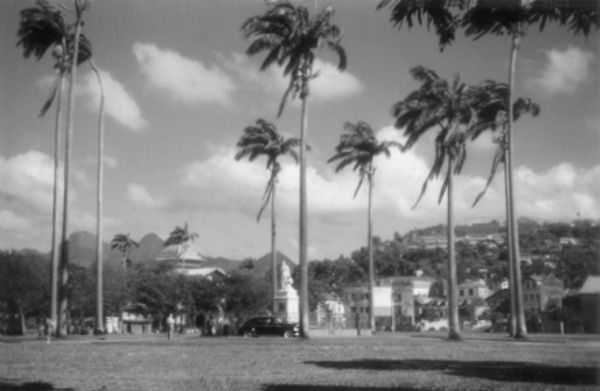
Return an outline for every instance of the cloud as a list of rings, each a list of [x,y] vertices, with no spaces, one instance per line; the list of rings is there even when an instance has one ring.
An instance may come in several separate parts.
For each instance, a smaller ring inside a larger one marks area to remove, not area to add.
[[[228,57],[218,56],[224,67],[237,80],[239,88],[251,90],[257,92],[267,93],[272,100],[279,101],[289,84],[289,77],[284,77],[282,68],[273,66],[261,71],[258,65],[247,56],[234,52]],[[364,88],[358,78],[348,72],[340,72],[333,63],[315,59],[314,71],[319,72],[319,76],[311,82],[310,98],[322,102],[349,97],[360,93]]]
[[[118,163],[118,159],[112,156],[111,156],[104,154],[103,159],[104,167],[113,168],[117,167]],[[97,156],[89,156],[85,159],[85,163],[91,165],[95,166],[97,163]]]
[[[54,164],[53,159],[41,152],[32,150],[9,158],[0,157],[0,199],[3,205],[8,206],[13,210],[30,210],[31,212],[44,213],[51,210],[53,182],[53,170]]]
[[[232,96],[235,86],[230,76],[218,66],[207,67],[201,62],[184,57],[175,51],[159,48],[155,44],[135,43],[132,48],[136,58],[151,86],[169,93],[177,101],[188,104],[201,103],[214,103],[227,107],[231,105]]]
[[[561,94],[572,94],[592,77],[591,65],[595,58],[593,54],[570,45],[568,48],[562,51],[556,49],[545,51],[546,59],[539,76],[528,81],[528,87],[538,89],[547,96],[553,96]]]
[[[11,230],[24,231],[30,228],[31,226],[30,222],[22,216],[18,215],[12,211],[8,210],[0,210],[0,229]]]
[[[207,159],[190,163],[181,169],[181,186],[186,189],[175,204],[182,208],[204,208],[208,210],[236,210],[253,217],[258,210],[265,185],[268,179],[268,173],[260,162],[235,161],[233,148],[223,147]],[[516,167],[515,182],[518,211],[526,216],[543,220],[559,220],[576,218],[577,214],[591,218],[600,218],[600,165],[589,169],[578,168],[569,163],[562,163],[544,172],[538,172],[526,167]],[[437,223],[444,219],[446,205],[445,200],[438,204],[438,199],[441,182],[440,178],[432,181],[418,206],[412,209],[419,195],[423,181],[427,176],[430,168],[426,159],[413,149],[404,153],[394,152],[389,160],[383,157],[376,159],[377,172],[373,200],[374,210],[390,217],[395,216],[414,225]],[[348,213],[363,212],[367,209],[367,191],[365,185],[354,200],[353,196],[358,180],[356,173],[350,170],[334,173],[331,167],[321,169],[309,164],[307,171],[309,212],[312,218],[320,218],[324,221],[334,221],[337,217]],[[485,184],[486,177],[465,174],[455,177],[455,211],[457,218],[464,222],[491,219],[502,219],[504,215],[504,190],[502,176],[500,172],[486,195],[474,209],[470,206]],[[283,162],[278,184],[278,206],[283,213],[292,216],[296,213],[298,205],[298,167],[290,162]],[[380,130],[377,134],[379,139],[402,141],[401,133],[390,126]]]
[[[144,186],[134,183],[130,183],[127,188],[125,196],[129,201],[138,206],[146,208],[151,208],[161,206],[163,203],[155,199]]]
[[[112,75],[108,72],[100,70],[99,72],[103,83],[105,95],[105,114],[110,117],[122,125],[136,132],[142,131],[147,123],[143,117],[140,109],[137,103],[126,90],[122,84],[112,77]],[[89,72],[84,75],[81,85],[78,86],[79,92],[88,98],[88,108],[92,111],[97,112],[100,99],[100,90],[96,76],[93,72]]]
[[[311,96],[320,101],[328,101],[355,95],[362,91],[363,87],[358,78],[346,71],[342,72],[338,70],[337,66],[331,63],[316,59],[314,66],[314,71],[319,72],[319,76],[311,83]]]

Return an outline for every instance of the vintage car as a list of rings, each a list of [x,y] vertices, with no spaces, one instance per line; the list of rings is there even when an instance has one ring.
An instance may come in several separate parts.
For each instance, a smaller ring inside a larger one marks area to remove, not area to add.
[[[299,334],[299,328],[297,323],[285,323],[281,321],[281,319],[274,317],[258,317],[247,320],[239,330],[239,334],[245,337],[272,336],[282,336],[285,338],[297,337]]]

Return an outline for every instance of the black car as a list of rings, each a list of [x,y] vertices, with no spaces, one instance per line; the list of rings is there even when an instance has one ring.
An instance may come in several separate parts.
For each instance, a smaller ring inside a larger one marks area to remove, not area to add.
[[[253,318],[245,322],[243,326],[240,328],[239,333],[245,337],[272,336],[282,336],[285,338],[297,337],[299,333],[298,323],[283,323],[280,318],[272,317],[256,317],[258,318]]]

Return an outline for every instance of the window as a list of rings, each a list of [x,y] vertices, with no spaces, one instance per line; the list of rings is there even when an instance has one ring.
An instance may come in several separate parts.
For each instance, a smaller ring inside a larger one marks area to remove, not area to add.
[[[472,288],[470,288],[468,292],[469,292],[469,296],[473,296],[474,294],[474,292]]]
[[[464,291],[462,288],[459,292],[459,296],[464,296]]]

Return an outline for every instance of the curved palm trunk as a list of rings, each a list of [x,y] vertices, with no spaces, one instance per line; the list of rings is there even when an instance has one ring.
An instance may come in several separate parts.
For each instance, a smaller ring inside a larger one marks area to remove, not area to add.
[[[59,247],[57,244],[58,233],[60,229],[58,198],[59,199],[58,191],[59,163],[60,159],[59,154],[61,140],[62,114],[62,97],[64,86],[64,74],[60,71],[57,89],[58,89],[55,123],[54,144],[54,167],[53,190],[52,234],[51,235],[51,270],[50,293],[51,302],[50,309],[50,318],[55,326],[57,322],[58,294],[58,281],[60,253]]]
[[[273,184],[271,198],[271,259],[272,281],[272,309],[273,315],[277,315],[277,307],[276,298],[278,285],[277,282],[277,264],[276,241],[276,204],[275,200],[276,194],[276,184],[274,181]]]
[[[104,134],[104,89],[102,79],[99,72],[94,63],[90,60],[89,62],[97,78],[100,90],[99,118],[98,121],[98,140],[97,185],[97,225],[96,229],[97,233],[96,252],[97,274],[97,294],[96,329],[99,332],[104,332],[103,299],[103,237],[102,232],[103,222],[102,218],[103,202],[103,168]]]
[[[369,187],[368,194],[368,214],[367,222],[368,226],[367,231],[368,264],[369,280],[368,286],[369,292],[369,324],[372,334],[375,334],[376,330],[375,323],[375,315],[374,311],[375,307],[374,300],[375,275],[374,268],[373,250],[372,227],[372,203],[373,181],[372,174],[371,172],[372,168],[370,165],[369,170],[368,183]]]
[[[68,199],[69,191],[70,163],[72,153],[71,148],[74,124],[75,88],[77,65],[77,61],[79,50],[79,41],[81,30],[81,12],[78,10],[74,41],[74,51],[71,63],[71,71],[69,87],[67,115],[68,119],[65,141],[64,187],[63,210],[61,241],[60,284],[60,306],[58,310],[58,319],[56,333],[57,337],[63,335],[67,329],[67,324],[68,300],[67,296],[69,253],[68,231],[69,215]]]
[[[308,222],[307,215],[307,200],[306,177],[306,135],[307,131],[306,126],[308,116],[307,111],[307,96],[302,96],[300,143],[300,186],[299,231],[299,251],[300,283],[299,318],[300,337],[308,338],[309,322],[308,287],[307,242],[307,226]]]
[[[509,80],[508,124],[507,131],[507,148],[505,165],[507,170],[509,186],[508,190],[508,206],[509,206],[507,219],[510,223],[512,246],[509,250],[509,261],[513,266],[513,272],[514,280],[509,283],[514,295],[516,326],[514,337],[518,339],[527,337],[527,333],[524,314],[522,293],[519,249],[518,226],[514,203],[514,184],[512,172],[513,165],[512,160],[513,142],[512,138],[513,108],[514,77],[516,66],[516,62],[517,54],[520,43],[519,33],[515,31],[512,35],[512,43],[510,59]]]
[[[449,312],[448,314],[449,328],[449,333],[448,338],[452,340],[458,340],[461,338],[459,330],[458,301],[457,274],[457,270],[455,250],[455,227],[453,205],[453,157],[450,153],[448,156],[448,169],[447,176],[448,180],[447,193],[447,217],[448,231],[447,235],[448,239],[448,303]]]

